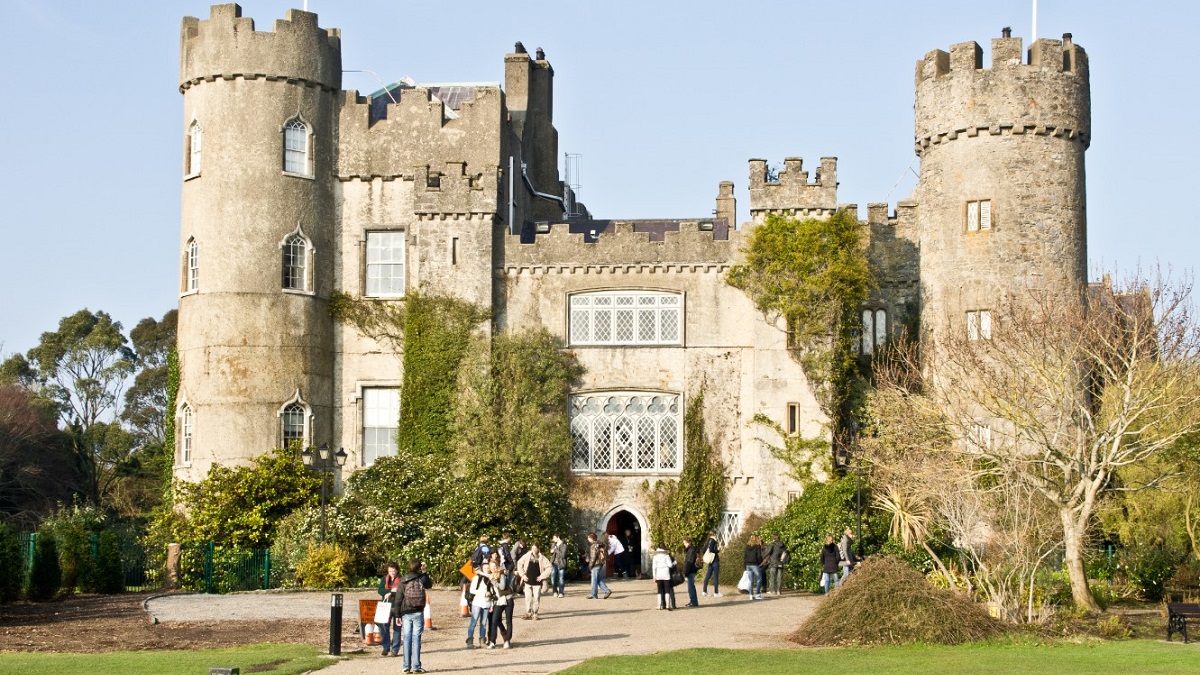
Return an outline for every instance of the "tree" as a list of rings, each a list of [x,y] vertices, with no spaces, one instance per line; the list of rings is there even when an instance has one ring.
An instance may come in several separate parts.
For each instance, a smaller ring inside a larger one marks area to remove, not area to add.
[[[74,462],[68,439],[56,426],[56,412],[53,404],[37,397],[25,388],[14,384],[0,384],[0,519],[22,528],[32,529],[60,503],[70,503],[75,494],[86,490],[84,476]]]
[[[173,309],[165,313],[159,321],[149,317],[142,319],[130,332],[135,362],[140,369],[124,397],[125,404],[120,418],[128,424],[134,437],[136,447],[161,450],[165,437],[166,419],[169,413],[166,408],[168,393],[168,356],[176,341],[177,310]]]
[[[0,377],[17,382],[54,404],[59,417],[68,430],[76,458],[88,477],[86,495],[96,501],[100,497],[104,461],[94,434],[88,439],[83,434],[105,416],[115,412],[125,382],[134,369],[133,352],[128,348],[121,324],[102,311],[94,313],[84,309],[61,320],[57,331],[43,333],[38,344],[23,356],[15,355],[0,365]]]
[[[1099,498],[1107,490],[1134,490],[1155,485],[1162,476],[1151,476],[1141,485],[1112,483],[1116,472],[1160,455],[1200,428],[1200,331],[1190,312],[1190,283],[1173,283],[1159,275],[1151,280],[1135,275],[1122,288],[1094,287],[1086,304],[1048,294],[1031,293],[1009,300],[993,314],[991,339],[970,339],[978,336],[949,334],[934,344],[924,344],[925,364],[915,361],[916,350],[909,353],[908,373],[927,367],[923,395],[911,395],[895,382],[883,383],[916,411],[904,413],[911,420],[931,419],[957,439],[949,450],[993,464],[1006,481],[1014,481],[1045,498],[1055,509],[1074,601],[1081,608],[1100,610],[1088,588],[1083,556]]]
[[[743,262],[733,266],[727,274],[727,284],[744,291],[769,321],[786,320],[791,352],[800,363],[822,409],[834,424],[833,434],[836,439],[858,405],[855,394],[862,390],[854,347],[860,327],[859,318],[862,305],[867,299],[873,281],[861,227],[853,211],[840,210],[828,219],[793,219],[771,214],[751,231]]]

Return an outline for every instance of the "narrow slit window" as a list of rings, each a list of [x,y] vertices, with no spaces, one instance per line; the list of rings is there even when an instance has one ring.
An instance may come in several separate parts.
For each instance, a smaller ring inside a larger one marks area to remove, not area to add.
[[[787,417],[786,430],[789,435],[794,435],[799,433],[800,417],[800,407],[798,403],[787,403]]]
[[[188,157],[186,175],[190,176],[199,174],[201,169],[202,147],[202,129],[197,121],[193,121],[189,128],[188,137]]]

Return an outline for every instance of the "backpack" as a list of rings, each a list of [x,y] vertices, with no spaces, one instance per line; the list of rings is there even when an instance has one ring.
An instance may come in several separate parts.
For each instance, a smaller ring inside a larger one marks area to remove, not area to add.
[[[515,566],[515,562],[512,557],[511,544],[506,542],[501,544],[499,548],[501,563],[505,570],[511,572]]]
[[[785,565],[789,563],[791,558],[790,552],[784,547],[779,557],[780,562]]]
[[[421,576],[417,576],[404,583],[402,590],[401,613],[414,612],[418,610],[423,610],[426,603],[426,590]]]
[[[475,548],[470,557],[470,561],[473,567],[477,569],[482,566],[485,554],[482,543]]]

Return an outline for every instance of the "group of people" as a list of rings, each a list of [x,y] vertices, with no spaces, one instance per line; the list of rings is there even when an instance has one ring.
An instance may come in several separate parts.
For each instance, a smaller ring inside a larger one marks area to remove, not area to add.
[[[487,535],[482,535],[463,571],[462,600],[470,615],[466,638],[466,648],[511,648],[516,597],[523,594],[525,603],[524,620],[539,620],[541,597],[547,586],[554,597],[565,597],[568,546],[559,534],[554,534],[548,557],[535,542],[528,547],[505,532],[494,546]],[[403,654],[403,673],[421,673],[420,648],[427,589],[433,585],[421,562],[413,559],[403,577],[396,562],[389,562],[378,589],[383,601],[391,602],[391,621],[379,624],[383,656]],[[688,607],[699,606],[695,578],[701,568],[705,567],[701,595],[707,597],[711,580],[713,597],[722,597],[719,588],[721,547],[715,530],[711,530],[698,548],[691,538],[684,537],[682,571],[675,557],[660,543],[654,551],[651,566],[658,597],[658,609],[676,610],[674,586],[687,582]],[[790,561],[790,553],[777,533],[766,546],[758,535],[749,536],[743,555],[745,589],[751,600],[764,600],[764,584],[769,595],[780,595],[783,569]],[[619,576],[635,576],[637,567],[636,543],[628,530],[624,541],[614,535],[588,534],[584,562],[590,572],[590,599],[608,599],[613,593],[603,579],[610,557]],[[852,570],[857,559],[853,550],[853,531],[847,527],[839,544],[829,535],[820,554],[822,587],[827,594]]]
[[[554,534],[549,556],[543,554],[536,542],[527,548],[523,541],[513,542],[509,534],[504,533],[496,545],[492,546],[487,535],[481,536],[468,564],[464,568],[464,601],[470,612],[466,641],[466,648],[511,648],[516,595],[523,594],[525,601],[524,620],[538,620],[542,593],[547,585],[555,597],[564,597],[567,547],[560,535]]]
[[[853,529],[846,527],[840,542],[835,543],[835,536],[828,535],[820,553],[820,561],[822,570],[820,585],[826,595],[839,585],[853,569],[859,559],[854,549],[854,534]]]

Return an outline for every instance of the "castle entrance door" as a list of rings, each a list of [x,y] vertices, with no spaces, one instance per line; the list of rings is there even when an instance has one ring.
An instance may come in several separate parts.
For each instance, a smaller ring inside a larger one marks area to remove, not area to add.
[[[606,576],[613,576],[617,574],[623,574],[629,577],[635,577],[641,565],[641,549],[642,535],[639,522],[636,516],[628,511],[622,510],[611,515],[604,530],[607,534],[616,536],[625,547],[625,553],[621,555],[619,560],[609,556],[606,568]]]

